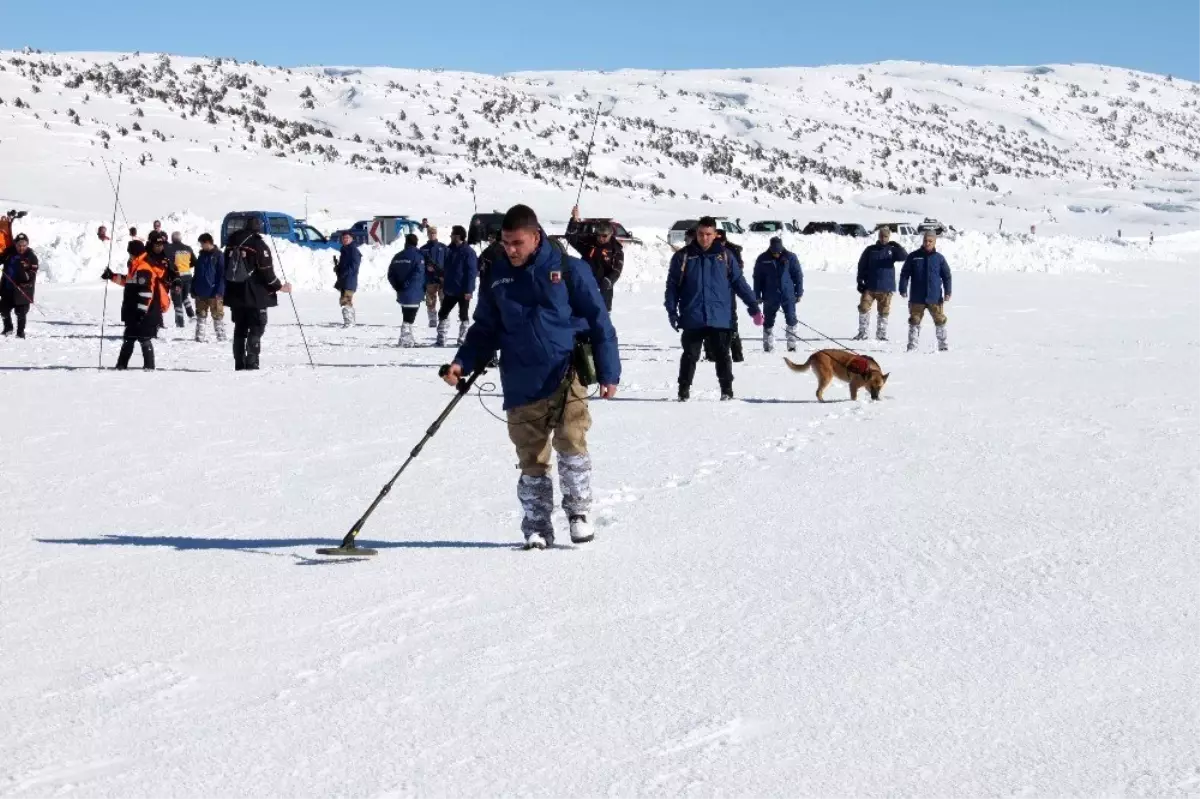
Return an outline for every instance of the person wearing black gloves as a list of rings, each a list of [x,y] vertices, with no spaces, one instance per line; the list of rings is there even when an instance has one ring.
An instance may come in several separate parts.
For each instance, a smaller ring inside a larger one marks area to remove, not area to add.
[[[599,288],[607,310],[612,313],[614,283],[619,279],[623,269],[624,259],[623,247],[615,237],[612,225],[607,222],[600,222],[596,226],[593,234],[588,235],[583,232],[578,204],[572,208],[572,216],[567,228],[566,235],[567,242],[581,255],[584,262],[590,266]]]
[[[143,358],[143,370],[155,370],[155,357],[153,342],[161,323],[163,313],[170,305],[167,276],[168,262],[165,251],[167,240],[166,233],[155,231],[149,235],[145,251],[131,260],[126,274],[117,274],[107,267],[101,277],[125,288],[121,309],[121,319],[125,326],[122,344],[116,364],[118,371],[127,369],[133,353],[134,343],[140,344]]]
[[[230,310],[234,326],[233,345],[235,370],[259,370],[261,343],[268,320],[267,309],[278,305],[278,292],[290,293],[293,287],[288,283],[282,283],[275,275],[270,249],[262,237],[262,223],[260,217],[250,217],[246,228],[233,233],[224,251],[226,267],[225,304]]]
[[[7,336],[15,332],[11,315],[15,312],[17,320],[15,331],[17,338],[25,338],[26,321],[29,308],[33,301],[36,279],[39,263],[37,257],[29,247],[27,235],[22,233],[15,235],[12,244],[0,256],[0,314],[3,318],[3,335]]]

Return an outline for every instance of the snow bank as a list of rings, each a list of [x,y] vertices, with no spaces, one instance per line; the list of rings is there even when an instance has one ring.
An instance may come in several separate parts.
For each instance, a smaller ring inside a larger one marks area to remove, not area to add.
[[[1143,240],[1132,240],[969,232],[952,239],[943,237],[938,246],[956,272],[1026,272],[1059,273],[1104,271],[1104,263],[1145,258],[1150,246]],[[95,236],[100,220],[83,223],[29,217],[16,223],[15,231],[27,233],[42,264],[43,279],[57,284],[96,280],[109,261],[109,247]],[[785,235],[785,245],[797,253],[807,271],[853,273],[862,250],[871,241],[824,234],[812,236]],[[284,275],[298,288],[306,290],[332,289],[332,259],[334,250],[312,250],[287,242],[273,240]],[[644,284],[659,284],[663,280],[673,251],[663,240],[652,237],[646,245],[626,247],[626,267],[621,283],[636,291]],[[359,291],[387,290],[386,269],[400,245],[364,247],[359,284]],[[161,218],[166,231],[181,231],[184,241],[196,248],[199,234],[206,231],[219,237],[219,223],[186,211]],[[1154,249],[1154,256],[1180,261],[1200,254],[1200,234],[1164,237]],[[735,238],[744,246],[749,262],[768,247],[769,234],[749,234]],[[119,228],[113,254],[113,269],[123,271],[128,232]],[[919,247],[919,239],[900,239],[907,249]],[[144,237],[148,230],[138,231]]]

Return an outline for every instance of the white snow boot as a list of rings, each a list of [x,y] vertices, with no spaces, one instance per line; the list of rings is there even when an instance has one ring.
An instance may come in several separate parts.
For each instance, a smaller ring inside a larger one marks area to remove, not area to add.
[[[938,350],[943,352],[948,350],[947,335],[946,325],[935,326],[936,337],[938,344]]]
[[[434,328],[438,327],[438,316],[436,308],[427,308],[428,313],[429,325],[428,323],[429,328]]]
[[[919,326],[910,324],[908,334],[907,351],[911,352],[917,349],[920,328]]]
[[[456,345],[461,346],[464,344],[470,324],[468,321],[461,321]]]
[[[217,342],[225,342],[227,339],[225,324],[224,319],[216,319],[214,322],[216,337]]]
[[[194,337],[196,342],[204,343],[207,342],[207,319],[202,317],[197,317],[195,320],[195,335]]]
[[[521,475],[518,484],[518,497],[524,512],[521,528],[524,536],[526,549],[543,549],[553,545],[554,535],[552,519],[553,507],[553,483],[550,476],[538,476]]]
[[[354,323],[354,311],[352,307],[348,306],[342,306],[343,326],[345,328],[350,328]]]
[[[876,339],[880,341],[887,341],[887,332],[888,318],[887,316],[879,315],[877,321]]]
[[[772,328],[764,328],[763,335],[763,350],[765,353],[769,353],[773,352],[774,344],[774,334]]]
[[[799,336],[796,325],[788,325],[785,330],[788,352],[795,352],[797,348],[797,343],[799,339]]]
[[[592,502],[591,481],[592,466],[589,454],[559,455],[558,460],[560,486],[562,493],[562,508],[570,520],[571,540],[577,544],[589,542],[594,536],[594,531],[587,517]]]
[[[411,324],[407,323],[402,323],[401,331],[398,346],[406,348],[415,347],[416,343],[414,332]]]
[[[570,527],[570,535],[572,543],[577,544],[582,544],[591,542],[594,538],[594,529],[586,515],[576,515],[569,517]]]
[[[869,313],[864,313],[860,312],[858,322],[858,332],[853,340],[866,340],[868,337]]]
[[[437,328],[437,335],[435,343],[435,346],[440,347],[446,346],[446,341],[450,323],[449,319],[438,321]]]

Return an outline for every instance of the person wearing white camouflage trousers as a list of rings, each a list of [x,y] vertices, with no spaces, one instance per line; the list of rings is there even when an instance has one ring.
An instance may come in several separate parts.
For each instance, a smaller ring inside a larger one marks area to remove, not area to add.
[[[457,305],[459,325],[457,344],[461,345],[465,339],[470,322],[469,305],[476,289],[478,274],[478,259],[476,253],[466,242],[466,230],[460,224],[452,227],[451,244],[447,249],[444,265],[443,282],[444,295],[439,313],[436,346],[446,346],[450,323],[449,316]]]
[[[895,262],[904,262],[908,255],[899,244],[891,241],[891,229],[882,225],[878,232],[878,240],[863,251],[858,263],[856,284],[861,299],[858,305],[858,332],[854,340],[864,340],[868,339],[869,318],[872,305],[877,306],[877,321],[876,338],[881,341],[887,341],[887,328],[892,296],[896,289],[896,279]]]
[[[927,230],[924,235],[923,246],[908,256],[901,271],[899,290],[900,296],[909,298],[909,330],[907,351],[917,350],[920,327],[925,311],[929,310],[934,320],[939,352],[948,350],[946,325],[947,321],[942,304],[951,300],[952,276],[947,261],[936,249],[936,233]],[[911,297],[909,291],[911,281]]]
[[[210,234],[204,233],[199,237],[200,253],[196,259],[191,284],[191,292],[196,301],[195,340],[199,342],[208,341],[208,319],[211,314],[217,342],[224,342],[226,338],[224,303],[225,282],[224,273],[225,269],[224,256],[221,250],[215,246],[213,238]]]
[[[401,306],[403,322],[398,347],[415,347],[416,343],[413,327],[424,295],[425,285],[425,256],[417,246],[419,238],[414,234],[407,234],[405,238],[405,248],[394,256],[389,266],[388,275],[388,282],[396,292],[398,302]]]

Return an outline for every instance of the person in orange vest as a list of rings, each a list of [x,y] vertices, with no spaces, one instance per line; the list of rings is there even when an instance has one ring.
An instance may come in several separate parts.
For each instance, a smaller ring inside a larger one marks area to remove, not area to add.
[[[127,275],[116,274],[108,267],[101,277],[125,288],[120,316],[125,325],[122,345],[116,364],[118,371],[128,368],[135,341],[141,345],[144,370],[155,370],[155,358],[153,344],[165,310],[170,307],[170,297],[167,283],[168,261],[166,254],[167,235],[159,230],[149,234],[146,252],[131,259]]]

